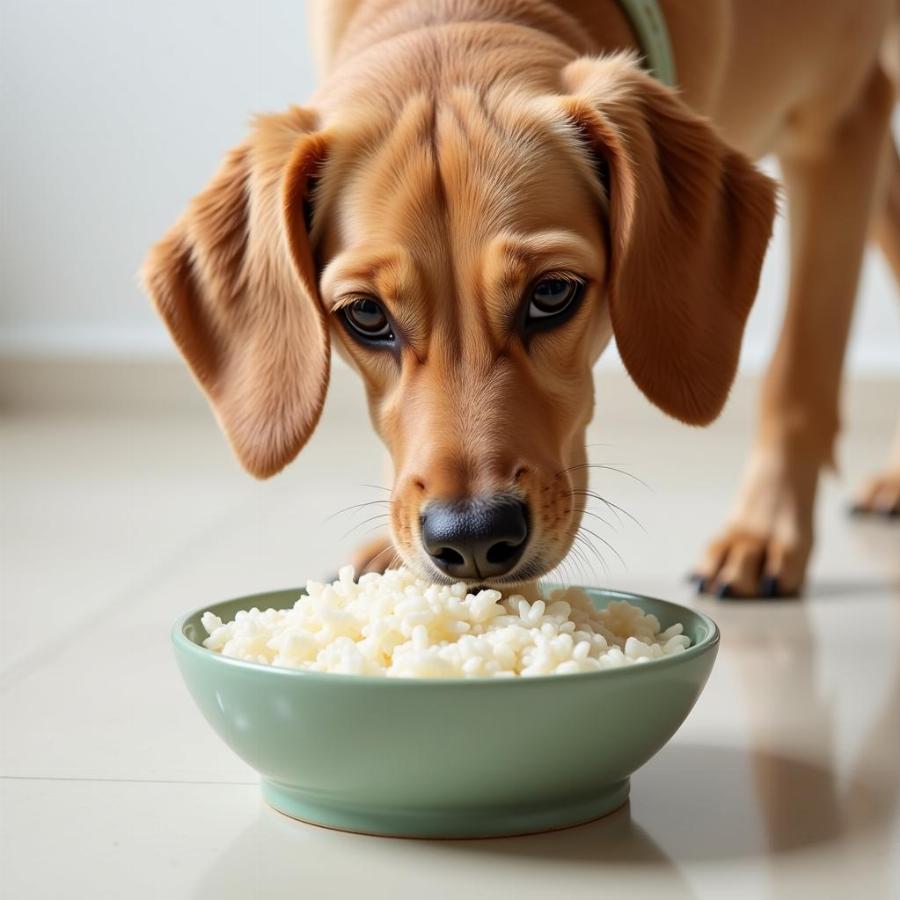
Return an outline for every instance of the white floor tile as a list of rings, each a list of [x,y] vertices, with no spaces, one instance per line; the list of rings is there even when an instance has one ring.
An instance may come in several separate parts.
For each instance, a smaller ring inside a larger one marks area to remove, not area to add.
[[[694,598],[683,578],[726,513],[750,433],[752,396],[741,384],[723,421],[707,432],[682,428],[649,409],[627,382],[608,375],[599,379],[599,409],[589,439],[595,461],[623,466],[647,485],[607,469],[594,472],[593,486],[639,519],[596,524],[621,555],[567,567],[562,576],[670,597],[713,614],[723,631],[721,656],[703,697],[674,742],[635,777],[631,814],[554,836],[464,844],[385,841],[324,832],[287,821],[261,806],[255,775],[218,740],[194,708],[174,665],[167,631],[181,612],[227,597],[295,584],[334,571],[369,524],[365,510],[327,517],[344,506],[380,497],[384,456],[365,419],[359,386],[347,370],[338,370],[323,425],[297,463],[275,480],[259,484],[241,473],[205,413],[134,417],[124,413],[8,416],[2,430],[0,736],[0,820],[2,826],[0,891],[12,897],[336,897],[505,897],[594,896],[605,886],[668,896],[832,896],[847,890],[874,897],[900,895],[900,571],[900,530],[896,523],[852,521],[843,512],[851,486],[882,461],[896,412],[896,386],[850,392],[852,429],[842,443],[843,477],[827,481],[818,512],[819,538],[808,595],[802,602],[729,604]]]

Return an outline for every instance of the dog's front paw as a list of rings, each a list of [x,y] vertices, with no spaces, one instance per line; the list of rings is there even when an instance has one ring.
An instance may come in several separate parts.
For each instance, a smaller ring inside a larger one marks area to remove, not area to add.
[[[693,576],[698,592],[712,594],[722,599],[791,597],[798,594],[802,586],[811,547],[811,540],[780,540],[772,534],[759,534],[743,530],[738,526],[732,526],[710,543],[702,563]]]
[[[880,474],[869,480],[857,495],[851,508],[852,513],[859,515],[875,515],[893,518],[900,517],[900,468],[895,468]]]
[[[693,577],[699,592],[715,595],[723,599],[759,597],[770,598],[796,596],[802,588],[813,541],[813,514],[819,467],[815,462],[788,459],[781,454],[756,451],[751,459],[729,523],[720,535],[711,542]]]

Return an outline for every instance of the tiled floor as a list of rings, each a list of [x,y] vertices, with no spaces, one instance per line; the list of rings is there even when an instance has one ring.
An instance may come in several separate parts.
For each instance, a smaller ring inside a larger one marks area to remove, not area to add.
[[[219,598],[292,584],[329,572],[366,532],[365,513],[328,516],[345,505],[374,497],[383,476],[383,456],[365,421],[359,387],[346,370],[337,369],[325,422],[298,462],[274,482],[257,483],[239,473],[208,414],[183,390],[187,381],[164,372],[156,397],[143,381],[140,415],[122,401],[133,391],[128,370],[99,379],[73,367],[64,397],[34,381],[35,408],[10,410],[2,421],[0,684],[0,896],[12,898],[309,898],[594,897],[613,889],[680,897],[900,896],[900,524],[850,521],[843,511],[850,487],[882,460],[900,405],[900,384],[888,382],[856,383],[848,392],[841,480],[828,479],[819,510],[819,542],[808,596],[801,602],[730,605],[693,598],[682,578],[727,508],[749,434],[753,385],[740,384],[724,420],[709,431],[688,430],[657,415],[619,376],[600,376],[598,413],[590,438],[596,460],[621,464],[650,487],[608,471],[594,485],[638,517],[645,531],[625,520],[611,536],[627,567],[610,555],[608,572],[568,570],[568,576],[671,597],[710,611],[723,629],[722,651],[705,694],[673,742],[634,777],[631,807],[593,825],[551,835],[486,842],[407,842],[338,834],[288,821],[263,805],[252,773],[208,729],[181,684],[168,645],[168,627],[178,613]],[[89,389],[101,410],[81,402],[79,385]]]

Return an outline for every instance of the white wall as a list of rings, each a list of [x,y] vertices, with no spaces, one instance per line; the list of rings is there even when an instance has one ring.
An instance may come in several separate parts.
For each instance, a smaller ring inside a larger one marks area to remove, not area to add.
[[[223,151],[240,139],[252,112],[279,109],[309,96],[314,76],[307,35],[305,2],[272,0],[256,4],[225,0],[0,0],[0,190],[0,352],[154,355],[172,353],[168,339],[139,290],[134,275],[149,244],[159,236],[212,173]],[[850,356],[855,371],[900,372],[900,305],[886,265],[874,253],[867,263]],[[780,223],[744,349],[745,368],[758,368],[768,355],[780,320],[786,260],[784,225]]]
[[[229,0],[2,0],[0,27],[0,174],[2,178],[0,344],[8,348],[143,353],[169,349],[169,340],[138,289],[135,274],[149,245],[172,223],[190,197],[207,182],[224,151],[241,139],[253,112],[281,109],[308,96],[314,79],[305,26],[305,4],[296,0],[267,0],[258,4]]]

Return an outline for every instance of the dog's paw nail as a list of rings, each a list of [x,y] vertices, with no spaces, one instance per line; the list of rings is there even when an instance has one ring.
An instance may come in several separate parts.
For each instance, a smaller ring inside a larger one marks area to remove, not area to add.
[[[731,585],[727,583],[725,583],[718,586],[715,592],[716,597],[720,599],[733,599],[733,595]]]
[[[773,598],[778,596],[779,590],[779,585],[777,577],[771,576],[767,576],[762,579],[760,586],[760,596],[766,598]]]
[[[855,517],[866,515],[869,511],[866,506],[860,503],[852,503],[848,508],[848,515]]]
[[[699,595],[704,593],[706,589],[708,579],[701,575],[695,575],[692,579],[695,586],[696,592]]]

